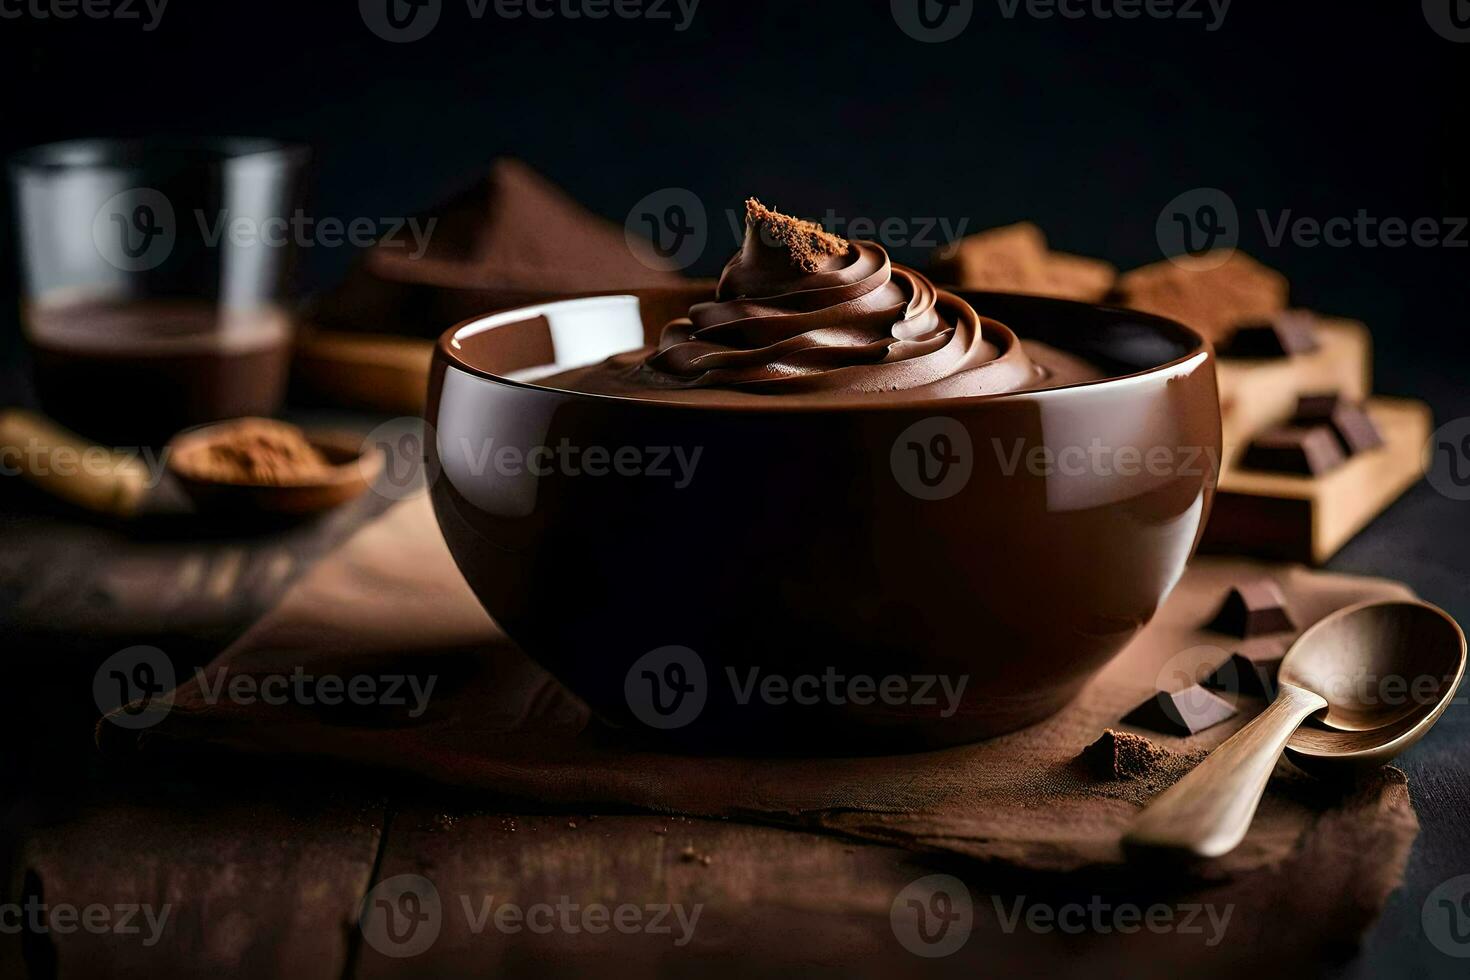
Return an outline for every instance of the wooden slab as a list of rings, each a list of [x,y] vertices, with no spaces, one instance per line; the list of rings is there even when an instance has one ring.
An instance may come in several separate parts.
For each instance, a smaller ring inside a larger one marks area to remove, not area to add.
[[[1295,411],[1299,395],[1338,392],[1351,401],[1362,401],[1371,394],[1372,358],[1371,338],[1363,323],[1323,317],[1315,327],[1320,349],[1311,353],[1272,359],[1248,359],[1218,358],[1217,373],[1222,406],[1223,468],[1226,477],[1240,452],[1255,436],[1268,427],[1287,421]]]
[[[1423,476],[1422,453],[1433,426],[1429,407],[1411,400],[1377,398],[1367,402],[1368,413],[1383,434],[1385,446],[1358,456],[1322,477],[1311,477],[1252,472],[1237,467],[1225,470],[1202,545],[1202,550],[1238,553],[1290,561],[1323,563]]]
[[[678,817],[554,815],[519,815],[410,808],[393,816],[377,883],[415,874],[421,881],[404,880],[438,913],[408,945],[406,928],[393,938],[373,919],[362,932],[351,976],[368,979],[414,976],[699,976],[796,975],[808,970],[847,976],[889,976],[920,962],[897,943],[887,921],[894,895],[925,872],[907,858],[879,846],[846,844],[823,836]],[[641,916],[639,929],[600,928],[584,916],[595,907]],[[528,916],[526,925],[509,918],[497,926],[496,915],[503,906],[517,906]],[[567,911],[541,921],[533,908],[560,905]],[[369,900],[388,897],[380,887]]]
[[[304,335],[296,344],[292,368],[292,378],[296,393],[310,400],[342,408],[413,415],[421,414],[426,403],[430,363],[434,344],[431,340],[375,334],[353,334],[342,332],[316,331]]]
[[[196,792],[153,785],[153,792],[97,801],[27,833],[17,851],[5,890],[10,900],[65,915],[68,907],[107,916],[108,929],[71,928],[58,919],[53,927],[0,935],[0,975],[63,978],[157,976],[342,978],[348,964],[350,932],[358,902],[370,882],[380,839],[382,810],[298,793],[295,800],[244,793],[222,802],[211,797],[225,786]]]

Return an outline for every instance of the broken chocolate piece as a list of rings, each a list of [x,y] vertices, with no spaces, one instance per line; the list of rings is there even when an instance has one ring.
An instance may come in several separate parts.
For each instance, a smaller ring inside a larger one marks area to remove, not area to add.
[[[1094,778],[1107,780],[1121,780],[1138,779],[1157,774],[1172,754],[1143,736],[1107,728],[1098,739],[1083,750],[1078,759]]]
[[[1243,252],[1236,250],[1228,252],[1210,252],[1190,260],[1168,259],[1122,275],[1113,294],[1116,304],[1175,319],[1203,333],[1212,343],[1221,344],[1241,320],[1272,317],[1286,308],[1290,289],[1285,277],[1253,260]]]
[[[1207,629],[1242,638],[1248,638],[1273,633],[1297,631],[1286,607],[1286,600],[1278,584],[1271,578],[1263,578],[1241,584],[1232,589]]]
[[[1256,661],[1236,652],[1201,683],[1206,688],[1244,696],[1263,698],[1267,700],[1274,698],[1281,659]]]
[[[1263,432],[1248,446],[1241,461],[1243,468],[1273,473],[1309,476],[1319,476],[1331,471],[1346,461],[1346,455],[1336,433],[1329,425],[1306,426],[1283,426]]]
[[[1350,457],[1383,446],[1383,438],[1376,425],[1363,406],[1342,399],[1340,395],[1334,393],[1306,395],[1299,398],[1294,425],[1327,425],[1332,429],[1345,453]]]
[[[1311,352],[1318,348],[1312,316],[1306,313],[1289,311],[1277,314],[1269,318],[1245,321],[1239,324],[1230,338],[1220,346],[1218,353],[1223,357],[1236,358],[1276,358]]]
[[[1342,402],[1341,393],[1333,392],[1300,394],[1293,420],[1295,424],[1301,425],[1330,423],[1334,413]]]
[[[1227,701],[1198,685],[1176,692],[1160,692],[1136,708],[1123,718],[1123,723],[1167,734],[1182,736],[1197,734],[1225,721],[1237,714],[1237,709]]]
[[[1102,260],[1050,251],[1044,234],[1033,224],[1021,223],[971,235],[935,252],[932,269],[936,278],[966,288],[1035,294],[1098,303],[1107,295],[1117,277],[1117,269]]]

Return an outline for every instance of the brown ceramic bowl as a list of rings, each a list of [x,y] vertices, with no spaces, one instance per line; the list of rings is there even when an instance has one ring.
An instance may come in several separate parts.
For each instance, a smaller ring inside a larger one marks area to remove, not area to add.
[[[598,297],[536,306],[466,322],[445,334],[435,352],[429,406],[433,502],[448,545],[476,595],[512,638],[613,725],[667,734],[679,744],[736,751],[889,751],[961,743],[1018,729],[1054,714],[1149,621],[1182,574],[1210,510],[1221,436],[1212,350],[1199,334],[1146,314],[1031,297],[963,292],[975,308],[1026,336],[1088,358],[1116,375],[1109,380],[1035,392],[849,407],[725,409],[573,393],[537,386],[530,378],[597,360],[646,342],[637,297]]]

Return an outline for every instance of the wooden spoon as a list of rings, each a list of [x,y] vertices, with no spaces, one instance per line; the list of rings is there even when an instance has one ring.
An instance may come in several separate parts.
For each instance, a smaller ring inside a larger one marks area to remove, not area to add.
[[[200,511],[285,517],[303,517],[333,509],[363,495],[384,465],[383,454],[375,449],[364,450],[361,437],[338,433],[307,433],[307,440],[331,465],[324,474],[307,481],[279,484],[228,481],[201,478],[179,464],[194,448],[215,441],[232,427],[249,423],[254,420],[234,420],[197,427],[179,434],[169,443],[167,467]]]
[[[1466,636],[1457,623],[1442,610],[1423,602],[1381,601],[1352,606],[1331,615],[1307,630],[1293,645],[1281,664],[1279,692],[1267,710],[1214,751],[1205,761],[1148,805],[1123,839],[1126,848],[1159,849],[1210,858],[1228,853],[1243,839],[1279,757],[1289,747],[1291,761],[1318,775],[1338,775],[1382,766],[1417,742],[1438,720],[1452,700],[1466,667]],[[1321,726],[1301,729],[1312,716],[1321,716]]]

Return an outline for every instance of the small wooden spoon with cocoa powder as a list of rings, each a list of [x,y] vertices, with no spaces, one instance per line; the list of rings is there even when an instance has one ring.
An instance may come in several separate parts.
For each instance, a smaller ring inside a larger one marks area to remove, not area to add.
[[[360,437],[336,433],[305,433],[291,425],[265,419],[240,419],[193,428],[177,435],[163,451],[164,466],[201,512],[246,517],[302,518],[340,506],[361,496],[376,479],[385,463],[381,451],[363,448]],[[0,411],[0,450],[5,454],[3,462],[45,492],[95,513],[131,520],[149,511],[159,489],[157,468],[134,453],[121,452],[94,445],[37,414],[21,410]]]
[[[341,433],[306,433],[292,425],[268,419],[246,418],[202,426],[180,433],[168,444],[167,467],[201,511],[302,517],[333,509],[361,496],[376,478],[383,465],[383,455],[375,449],[364,450],[361,438]]]

